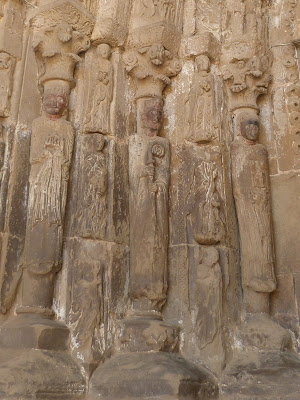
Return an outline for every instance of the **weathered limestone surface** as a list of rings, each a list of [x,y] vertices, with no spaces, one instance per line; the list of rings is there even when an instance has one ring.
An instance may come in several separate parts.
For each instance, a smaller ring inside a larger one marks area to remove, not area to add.
[[[295,400],[300,398],[299,324],[300,320],[300,105],[300,0],[294,0],[17,0],[0,0],[0,398],[4,400],[149,399]]]

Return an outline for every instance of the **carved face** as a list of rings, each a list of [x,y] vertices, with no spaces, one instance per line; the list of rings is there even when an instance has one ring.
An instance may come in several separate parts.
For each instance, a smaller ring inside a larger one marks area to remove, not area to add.
[[[195,61],[197,69],[198,72],[203,71],[204,71],[208,72],[210,68],[210,62],[208,57],[204,55],[196,57]]]
[[[100,44],[97,48],[97,53],[103,58],[107,59],[109,58],[111,54],[111,50],[109,45],[105,44]]]
[[[162,45],[156,44],[149,49],[149,57],[150,59],[153,64],[158,66],[163,64],[165,61],[166,57],[166,53],[165,49]]]
[[[163,104],[162,100],[158,99],[152,99],[154,100],[149,100],[145,101],[144,107],[144,111],[142,116],[143,124],[144,128],[147,128],[153,131],[156,131],[156,133],[160,130],[162,122],[163,112]]]
[[[241,135],[246,139],[251,141],[255,141],[258,139],[259,135],[259,122],[257,118],[249,118],[241,122]]]
[[[44,103],[45,110],[48,115],[51,115],[62,116],[63,113],[67,106],[67,96],[64,94],[58,94],[46,92],[44,96],[43,105]]]
[[[99,135],[99,133],[95,138],[95,148],[97,152],[101,152],[103,149],[105,144],[105,140],[103,135]]]
[[[0,70],[7,69],[9,68],[10,60],[10,56],[8,54],[4,53],[0,53]]]

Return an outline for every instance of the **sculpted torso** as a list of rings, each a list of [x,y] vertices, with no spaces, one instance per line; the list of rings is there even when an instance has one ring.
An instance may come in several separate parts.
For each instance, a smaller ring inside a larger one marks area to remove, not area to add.
[[[243,287],[256,292],[272,292],[276,286],[276,282],[274,272],[274,255],[271,210],[270,185],[269,180],[268,154],[266,149],[263,145],[256,143],[258,136],[258,124],[254,121],[250,121],[244,123],[241,130],[242,135],[237,138],[231,146],[233,189],[239,225],[241,248],[241,255],[242,277]]]

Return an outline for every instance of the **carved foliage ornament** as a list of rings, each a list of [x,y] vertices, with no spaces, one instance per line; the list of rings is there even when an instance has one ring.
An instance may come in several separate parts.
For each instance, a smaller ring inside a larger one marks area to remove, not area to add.
[[[261,95],[266,94],[269,85],[271,81],[271,76],[266,73],[268,65],[268,59],[265,57],[260,58],[255,57],[248,59],[233,60],[229,65],[225,66],[222,73],[223,75],[223,79],[228,82],[228,87],[232,110],[243,107],[247,107],[257,109],[257,98]]]
[[[52,28],[47,28],[40,32],[36,33],[33,42],[33,46],[37,57],[40,79],[40,84],[48,80],[59,79],[65,80],[74,83],[73,74],[74,68],[77,62],[81,61],[81,59],[78,55],[79,53],[87,50],[90,46],[90,42],[87,36],[73,29],[71,25],[66,23],[62,23]]]
[[[38,28],[53,28],[61,23],[67,23],[73,27],[73,29],[85,35],[91,35],[94,27],[94,23],[93,16],[83,7],[79,5],[73,0],[57,0],[57,1],[49,3],[50,4],[40,8],[38,12],[34,15],[32,19],[32,23],[33,27]]]
[[[183,2],[180,0],[138,0],[135,4],[134,10],[133,12],[135,17],[145,19],[149,19],[153,21],[163,20],[169,24],[177,25],[181,18],[183,7]]]
[[[129,51],[124,54],[124,62],[128,73],[138,80],[144,80],[148,79],[153,85],[145,90],[151,92],[147,95],[153,96],[157,95],[161,96],[164,87],[171,84],[170,78],[176,76],[181,70],[181,66],[179,60],[172,55],[172,53],[167,50],[161,44],[155,44],[150,47],[142,48],[136,51],[136,50]],[[140,92],[138,95],[142,97]]]

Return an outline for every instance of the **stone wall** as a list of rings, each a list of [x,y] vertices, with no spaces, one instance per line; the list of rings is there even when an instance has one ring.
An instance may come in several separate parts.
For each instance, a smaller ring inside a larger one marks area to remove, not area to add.
[[[299,245],[300,193],[300,84],[300,2],[295,0],[88,0],[0,0],[0,397],[5,400],[36,399],[179,399],[297,399],[300,395],[299,379],[300,257]]]

